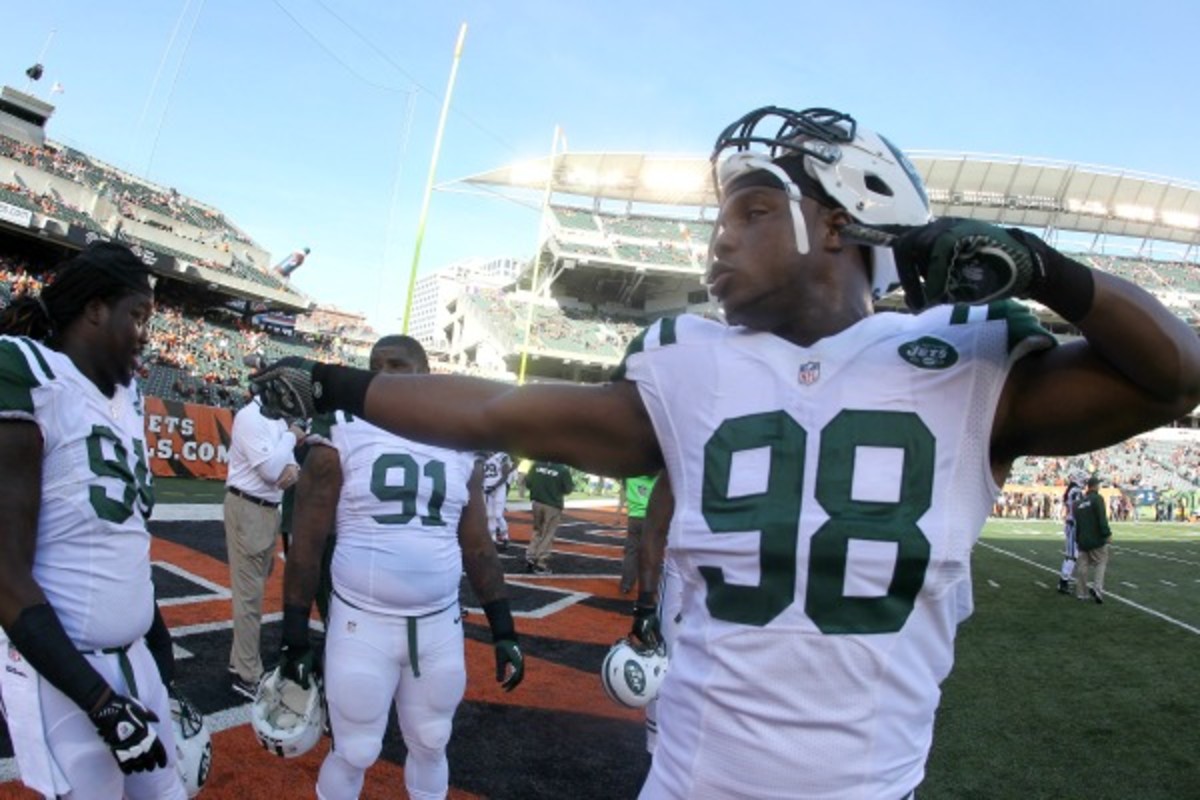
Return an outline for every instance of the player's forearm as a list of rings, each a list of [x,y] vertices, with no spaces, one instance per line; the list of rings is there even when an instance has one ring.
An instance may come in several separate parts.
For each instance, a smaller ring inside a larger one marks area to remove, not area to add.
[[[1148,293],[1131,283],[1110,274],[1095,271],[1095,296],[1091,311],[1078,322],[1078,326],[1095,352],[1122,374],[1124,378],[1158,400],[1177,404],[1181,414],[1191,411],[1200,401],[1200,338],[1180,319]]]
[[[650,422],[633,385],[615,386],[537,385],[518,387],[471,377],[440,375],[380,375],[370,383],[364,404],[365,419],[400,436],[458,450],[502,450],[535,459],[562,462],[596,474],[617,475],[641,474],[661,468],[661,459]]]
[[[655,484],[648,502],[638,554],[639,580],[639,590],[641,594],[656,593],[660,582],[663,562],[671,519],[674,511],[674,500],[667,474],[664,470]]]
[[[497,600],[505,598],[507,594],[503,569],[492,545],[489,539],[486,550],[481,547],[463,551],[463,561],[468,580],[475,595],[481,605]]]
[[[342,483],[342,477],[336,453],[323,447],[317,447],[310,453],[296,489],[292,537],[284,578],[284,604],[309,608],[316,594],[319,585],[321,564],[326,541],[334,525],[337,505]]]
[[[655,540],[648,529],[644,529],[642,539],[639,544],[638,555],[638,571],[639,595],[657,595],[658,588],[660,583],[663,558],[663,543]]]

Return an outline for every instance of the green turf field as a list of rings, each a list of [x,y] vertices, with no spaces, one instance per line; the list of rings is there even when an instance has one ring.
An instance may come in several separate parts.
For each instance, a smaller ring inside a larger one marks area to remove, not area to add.
[[[945,685],[926,782],[918,793],[921,800],[936,798],[1200,798],[1200,695],[1195,690],[1200,671],[1200,526],[1164,523],[1116,524],[1103,606],[1055,592],[1061,553],[1061,525],[1047,522],[991,521],[974,553],[975,614],[960,627],[956,664]]]
[[[224,481],[183,478],[165,478],[159,477],[154,479],[155,501],[160,504],[222,503],[225,490]]]

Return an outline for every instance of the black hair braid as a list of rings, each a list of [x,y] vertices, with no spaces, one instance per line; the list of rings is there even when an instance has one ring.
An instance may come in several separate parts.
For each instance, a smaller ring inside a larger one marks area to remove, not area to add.
[[[0,335],[8,335],[23,336],[43,341],[52,333],[53,325],[43,305],[36,296],[26,295],[15,300],[0,313]]]
[[[63,264],[53,282],[44,287],[39,297],[25,297],[13,303],[0,317],[0,332],[26,336],[43,341],[59,336],[81,315],[89,302],[96,298],[108,305],[131,293],[153,294],[149,270],[126,246],[108,242],[96,242]]]

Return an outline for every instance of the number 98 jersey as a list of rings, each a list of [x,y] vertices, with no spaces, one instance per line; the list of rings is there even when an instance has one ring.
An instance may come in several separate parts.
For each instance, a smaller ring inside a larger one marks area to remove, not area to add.
[[[117,387],[111,399],[77,369],[69,357],[30,339],[0,336],[0,419],[28,420],[38,424],[43,441],[42,490],[33,575],[73,642],[83,650],[127,645],[143,636],[150,627],[154,609],[146,522],[153,506],[152,478],[147,467],[143,404],[136,382]]]
[[[668,543],[683,579],[683,609],[669,675],[660,693],[658,749],[642,797],[871,798],[904,796],[922,781],[942,681],[952,667],[955,626],[971,612],[970,553],[998,491],[988,462],[991,421],[1009,368],[1019,357],[1055,342],[1022,306],[1004,302],[979,307],[941,306],[919,316],[880,313],[805,349],[776,336],[688,316],[658,321],[634,341],[616,375],[635,382],[651,417],[677,500]]]

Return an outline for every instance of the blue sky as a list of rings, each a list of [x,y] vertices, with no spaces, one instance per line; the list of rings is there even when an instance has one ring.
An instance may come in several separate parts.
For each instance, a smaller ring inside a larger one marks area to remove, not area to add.
[[[366,313],[381,332],[398,329],[436,126],[460,23],[469,25],[438,171],[439,183],[548,152],[555,124],[563,127],[570,149],[706,154],[723,125],[760,104],[845,109],[904,148],[999,153],[1102,164],[1200,183],[1200,108],[1195,93],[1195,32],[1200,29],[1200,5],[1186,0],[1010,2],[729,2],[518,0],[416,2],[371,0],[0,0],[0,80],[25,90],[24,70],[44,53],[45,75],[32,89],[44,99],[54,81],[62,84],[50,137],[220,208],[278,258],[303,245],[313,252],[294,282],[315,298]],[[503,201],[439,192],[432,197],[420,273],[467,256],[531,255],[536,239],[536,212]]]

